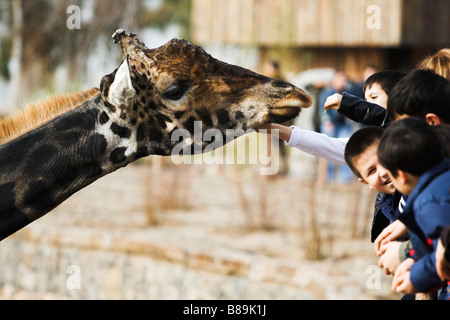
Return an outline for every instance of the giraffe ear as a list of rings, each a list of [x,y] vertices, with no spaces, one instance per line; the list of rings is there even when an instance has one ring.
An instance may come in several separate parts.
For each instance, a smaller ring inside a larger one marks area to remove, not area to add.
[[[109,103],[119,108],[119,107],[128,105],[129,101],[135,96],[136,92],[132,84],[129,66],[127,57],[122,63],[116,72],[114,80],[110,86],[107,99]]]

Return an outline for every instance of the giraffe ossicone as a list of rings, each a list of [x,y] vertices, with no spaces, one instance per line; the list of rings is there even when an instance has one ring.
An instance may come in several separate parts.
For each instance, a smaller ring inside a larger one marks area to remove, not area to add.
[[[122,50],[123,58],[118,68],[102,78],[99,89],[91,90],[87,93],[69,97],[70,104],[47,116],[39,117],[36,124],[29,126],[27,117],[35,117],[35,113],[25,113],[22,120],[0,122],[0,133],[8,131],[8,138],[0,140],[0,169],[0,241],[53,209],[73,194],[101,177],[127,165],[139,158],[154,154],[170,156],[173,149],[180,142],[172,140],[172,133],[180,128],[194,136],[195,123],[201,121],[202,133],[213,128],[225,137],[231,128],[242,133],[249,129],[256,129],[269,122],[285,122],[298,116],[300,109],[311,106],[311,98],[302,90],[286,82],[268,78],[246,69],[217,60],[196,45],[184,40],[173,39],[159,48],[149,49],[133,34],[118,29],[112,37]],[[191,147],[192,153],[210,151],[207,145],[198,146],[193,143]],[[44,109],[54,103],[54,99],[42,105]],[[8,128],[11,122],[14,128]]]

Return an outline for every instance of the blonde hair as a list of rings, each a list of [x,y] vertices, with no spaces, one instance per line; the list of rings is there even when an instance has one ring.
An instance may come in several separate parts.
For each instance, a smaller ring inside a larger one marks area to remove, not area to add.
[[[450,48],[445,48],[440,50],[436,53],[427,57],[418,64],[418,69],[430,70],[435,72],[436,74],[440,75],[450,81]]]

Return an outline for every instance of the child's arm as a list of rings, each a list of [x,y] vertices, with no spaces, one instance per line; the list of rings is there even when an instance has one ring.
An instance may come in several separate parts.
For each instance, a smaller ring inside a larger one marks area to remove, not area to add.
[[[326,110],[331,109],[337,110],[337,111],[353,121],[368,125],[376,125],[385,127],[389,124],[389,120],[387,110],[377,104],[372,103],[360,98],[347,93],[343,91],[342,95],[338,94],[334,94],[327,98],[324,107]]]
[[[309,154],[321,157],[328,161],[339,164],[346,164],[344,156],[345,147],[349,138],[332,138],[326,135],[313,131],[305,130],[294,126],[290,127],[278,124],[264,125],[261,129],[269,129],[268,134],[272,130],[276,129],[279,130],[279,137],[286,142],[286,146],[297,148]]]
[[[290,139],[293,129],[293,127],[289,127],[279,124],[274,123],[270,123],[260,127],[258,131],[261,132],[260,130],[263,129],[263,130],[267,130],[265,133],[271,134],[271,130],[278,130],[278,137],[286,142],[288,142]]]
[[[436,268],[436,259],[435,261],[436,250],[429,253],[422,257],[418,260],[411,266],[410,270],[410,280],[416,289],[420,292],[427,292],[439,288],[443,284],[442,280],[438,276]]]
[[[415,220],[420,227],[427,241],[430,252],[419,259],[410,269],[411,277],[412,282],[418,291],[422,292],[426,292],[438,287],[442,282],[437,272],[436,265],[436,253],[440,237],[442,230],[450,224],[450,204],[444,200],[431,198],[429,201],[420,204],[420,211],[416,209]]]

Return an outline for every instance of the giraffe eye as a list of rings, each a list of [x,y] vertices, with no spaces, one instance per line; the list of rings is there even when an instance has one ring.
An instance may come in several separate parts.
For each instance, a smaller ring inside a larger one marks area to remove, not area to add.
[[[164,97],[171,100],[178,100],[184,95],[188,88],[188,86],[177,83],[173,84],[164,92]]]

